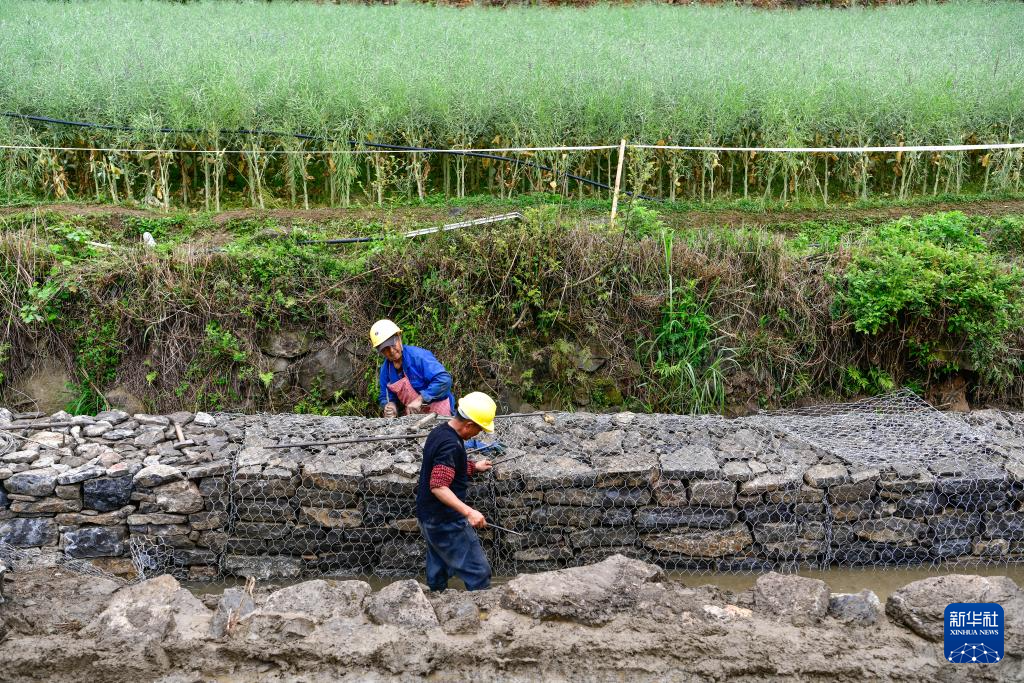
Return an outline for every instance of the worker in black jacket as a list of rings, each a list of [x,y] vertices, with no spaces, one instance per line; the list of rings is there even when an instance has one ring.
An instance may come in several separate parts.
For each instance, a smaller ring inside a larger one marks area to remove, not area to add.
[[[421,532],[427,544],[426,573],[428,586],[435,591],[446,590],[450,577],[459,576],[470,591],[490,588],[491,569],[475,529],[486,527],[486,520],[482,514],[465,503],[469,477],[492,468],[489,460],[473,461],[468,459],[464,442],[484,431],[493,433],[496,405],[490,397],[480,392],[473,392],[458,400],[456,416],[431,431],[425,443],[416,500],[416,512]]]

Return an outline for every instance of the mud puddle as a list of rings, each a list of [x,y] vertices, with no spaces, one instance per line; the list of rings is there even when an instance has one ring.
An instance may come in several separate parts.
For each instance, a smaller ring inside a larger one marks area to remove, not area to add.
[[[827,570],[801,570],[796,575],[824,581],[834,593],[852,593],[867,589],[873,591],[883,603],[891,593],[913,581],[933,577],[954,574],[972,574],[982,576],[1007,576],[1020,585],[1024,585],[1024,564],[975,567],[891,567],[835,568]],[[696,574],[680,572],[667,572],[668,578],[691,587],[710,585],[735,593],[752,589],[760,573],[722,573]],[[220,595],[228,587],[245,587],[245,579],[227,579],[209,583],[187,582],[181,583],[199,597]],[[408,577],[387,578],[361,575],[331,575],[322,578],[334,580],[361,580],[369,584],[375,591]],[[260,582],[261,588],[282,587],[301,583],[315,577]],[[516,577],[499,575],[492,580],[493,588],[503,585]],[[461,590],[465,587],[460,580],[454,579],[449,584],[450,588]],[[425,583],[424,576],[417,576],[420,582]]]

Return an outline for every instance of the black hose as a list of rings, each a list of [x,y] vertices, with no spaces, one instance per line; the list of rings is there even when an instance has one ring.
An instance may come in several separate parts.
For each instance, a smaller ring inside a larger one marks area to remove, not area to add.
[[[476,152],[375,143],[367,141],[360,142],[349,138],[346,143],[353,148],[361,146],[379,149],[444,154],[494,160],[521,165],[550,172],[557,173],[554,168],[536,162],[484,152]],[[3,111],[2,116],[42,123],[125,132],[139,132],[143,129],[126,126],[117,126],[67,120]],[[219,131],[233,134],[274,136],[326,142],[339,142],[338,139],[299,133],[252,129],[239,129],[234,131]],[[582,184],[607,190],[613,189],[610,185],[588,178],[562,171],[562,176]],[[154,132],[182,134],[199,134],[210,131],[194,129],[157,128]],[[648,201],[662,201],[658,199],[637,194],[637,198]],[[634,193],[622,189],[624,195],[633,197]]]

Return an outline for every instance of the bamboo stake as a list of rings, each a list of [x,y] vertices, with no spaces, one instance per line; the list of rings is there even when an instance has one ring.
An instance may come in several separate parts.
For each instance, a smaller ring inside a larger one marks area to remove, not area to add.
[[[619,190],[620,190],[622,172],[624,160],[626,141],[624,137],[620,142],[618,160],[613,191],[612,204],[610,219],[610,226],[614,227],[617,211]]]

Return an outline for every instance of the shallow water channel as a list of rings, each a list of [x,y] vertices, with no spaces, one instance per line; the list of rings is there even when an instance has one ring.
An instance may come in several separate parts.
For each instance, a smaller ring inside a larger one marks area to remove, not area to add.
[[[1024,586],[1024,564],[1010,564],[979,567],[888,567],[834,568],[826,570],[808,570],[796,572],[801,576],[820,579],[826,582],[833,593],[849,593],[867,589],[871,590],[884,602],[891,593],[911,582],[930,577],[952,574],[972,574],[986,576],[1008,576],[1019,585]],[[724,590],[739,592],[752,588],[760,573],[719,573],[697,574],[677,572],[668,572],[669,578],[689,586],[714,585]],[[232,578],[207,583],[183,582],[183,585],[199,596],[222,593],[225,588],[245,586],[245,579]],[[373,576],[323,576],[328,580],[363,580],[376,590],[402,579]],[[317,577],[307,577],[300,579],[273,580],[263,583],[262,587],[291,585]],[[508,582],[515,577],[494,577],[493,585],[498,586]],[[463,589],[460,579],[453,579],[450,584],[452,588]],[[422,583],[425,579],[420,575],[419,579]]]

